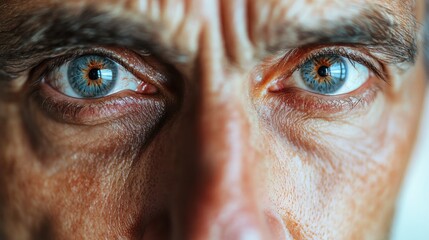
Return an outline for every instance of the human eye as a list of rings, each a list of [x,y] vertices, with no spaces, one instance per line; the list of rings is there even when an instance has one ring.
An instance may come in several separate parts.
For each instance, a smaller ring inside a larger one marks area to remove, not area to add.
[[[337,95],[349,93],[361,87],[369,78],[369,69],[365,66],[353,60],[337,55],[323,55],[308,60],[297,70],[293,73],[293,77],[298,87],[316,93],[324,95]]]
[[[45,78],[45,82],[59,92],[67,96],[75,98],[101,98],[125,90],[129,90],[141,93],[150,94],[156,93],[157,89],[152,85],[135,77],[133,74],[118,63],[107,57],[99,55],[83,55],[75,58],[53,69]]]
[[[169,86],[170,70],[166,68],[153,56],[148,53],[144,56],[128,49],[112,49],[98,47],[72,50],[41,62],[35,69],[30,91],[31,103],[36,103],[40,106],[36,109],[42,110],[49,116],[60,122],[75,124],[97,124],[107,122],[116,119],[121,119],[126,116],[134,116],[138,113],[151,113],[155,107],[165,106],[165,102],[172,96]]]
[[[276,73],[268,73],[268,92],[282,95],[282,101],[299,110],[312,111],[312,110],[319,111],[328,110],[332,112],[355,108],[359,104],[365,104],[371,101],[388,80],[384,72],[382,64],[369,55],[354,49],[338,47],[326,47],[328,48],[299,50],[293,53],[280,64],[275,64],[271,71]]]

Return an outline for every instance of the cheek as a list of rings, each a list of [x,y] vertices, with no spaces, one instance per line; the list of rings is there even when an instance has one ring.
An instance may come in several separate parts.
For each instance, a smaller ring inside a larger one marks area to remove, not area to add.
[[[270,149],[270,163],[267,171],[264,189],[270,189],[269,201],[279,208],[284,221],[295,232],[294,236],[310,237],[315,234],[329,238],[350,237],[362,237],[359,232],[386,232],[389,227],[395,200],[410,154],[415,139],[424,88],[422,84],[424,77],[420,76],[422,71],[421,66],[400,77],[401,90],[390,94],[380,93],[369,106],[338,117],[300,121],[290,120],[295,124],[289,124],[283,120],[281,128],[274,127],[266,138],[264,149]],[[281,133],[284,129],[288,134]]]
[[[67,239],[72,235],[79,238],[85,238],[98,239],[106,237],[110,239],[116,236],[139,235],[139,226],[150,218],[163,214],[159,209],[166,209],[168,190],[172,184],[169,179],[175,169],[169,169],[171,156],[159,149],[161,145],[169,140],[159,135],[151,145],[147,146],[143,155],[138,156],[138,160],[128,156],[118,156],[107,158],[98,158],[87,161],[91,157],[82,159],[58,158],[55,163],[41,161],[32,153],[20,134],[19,127],[12,124],[14,131],[9,134],[10,146],[1,141],[8,151],[1,151],[0,172],[0,181],[1,185],[0,194],[1,206],[0,213],[6,216],[15,216],[5,221],[6,234],[11,233],[14,237],[17,232],[27,233],[37,237],[38,233],[60,239]]]
[[[0,132],[5,133],[0,140],[0,186],[1,215],[16,217],[5,220],[5,224],[12,235],[20,232],[38,236],[38,231],[66,240],[70,235],[81,236],[77,238],[88,238],[99,239],[103,237],[90,234],[103,234],[109,236],[133,234],[130,230],[137,221],[144,221],[143,216],[153,216],[165,200],[159,190],[166,189],[164,181],[154,182],[165,175],[161,170],[166,169],[153,163],[162,164],[158,156],[148,142],[154,138],[154,131],[157,131],[158,141],[166,140],[158,136],[158,128],[162,123],[165,106],[147,105],[144,112],[127,119],[120,119],[95,126],[85,126],[81,124],[68,124],[55,120],[45,113],[36,102],[30,100],[30,105],[21,106],[22,111],[17,111],[18,107],[9,109],[3,108],[8,114],[8,121],[0,125]]]

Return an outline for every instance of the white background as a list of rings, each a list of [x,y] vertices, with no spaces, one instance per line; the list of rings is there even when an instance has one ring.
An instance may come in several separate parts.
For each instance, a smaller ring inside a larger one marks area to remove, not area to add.
[[[392,240],[429,240],[429,86],[427,87],[426,102],[423,114],[419,136],[411,164],[409,167],[398,203],[398,207],[395,220],[392,231]]]

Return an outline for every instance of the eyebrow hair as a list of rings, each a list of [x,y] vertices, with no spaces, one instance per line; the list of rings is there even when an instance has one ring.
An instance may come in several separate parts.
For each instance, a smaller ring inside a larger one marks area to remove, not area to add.
[[[406,7],[400,11],[395,11],[389,5],[381,4],[368,4],[363,6],[359,14],[349,17],[345,17],[324,22],[323,24],[317,24],[310,28],[305,28],[292,22],[288,24],[288,29],[280,28],[275,28],[276,36],[273,38],[281,40],[267,47],[269,52],[275,52],[284,49],[300,47],[292,44],[297,43],[301,46],[309,44],[341,44],[365,46],[372,53],[379,54],[383,61],[388,64],[403,63],[403,62],[414,63],[417,55],[417,36],[418,28],[417,21],[414,15],[411,7]],[[295,34],[296,38],[291,41],[290,32]]]
[[[25,70],[35,66],[40,60],[57,56],[78,48],[105,45],[121,46],[152,53],[172,61],[182,61],[188,57],[187,53],[182,53],[160,44],[160,34],[163,28],[152,22],[136,21],[92,8],[88,6],[79,11],[62,8],[47,8],[34,12],[25,13],[9,19],[5,19],[0,27],[0,79],[13,79]],[[283,40],[276,44],[266,47],[272,52],[302,46],[306,44],[335,44],[339,43],[363,45],[375,53],[379,53],[383,56],[383,60],[388,63],[414,62],[417,52],[416,36],[417,28],[416,20],[411,12],[401,15],[379,4],[375,4],[352,19],[345,21],[330,22],[312,29],[305,29],[301,26],[291,24],[287,26],[288,30],[279,26],[276,37]],[[298,37],[293,41],[287,36],[291,29]],[[300,46],[296,46],[298,42]]]
[[[57,8],[47,8],[34,12],[21,15],[17,18],[8,19],[1,24],[4,26],[10,26],[8,29],[0,28],[0,79],[5,78],[12,79],[17,76],[24,70],[31,66],[35,65],[38,59],[47,59],[79,49],[103,45],[106,46],[114,46],[129,47],[138,52],[147,53],[158,53],[169,59],[182,59],[186,57],[185,53],[176,52],[175,49],[166,48],[159,43],[159,32],[163,31],[160,26],[140,20],[138,23],[130,19],[116,16],[108,12],[103,12],[90,7],[86,7],[77,13],[75,9]]]

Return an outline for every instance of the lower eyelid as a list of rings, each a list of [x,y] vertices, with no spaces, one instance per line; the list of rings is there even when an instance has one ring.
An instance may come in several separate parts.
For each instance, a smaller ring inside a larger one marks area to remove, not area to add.
[[[148,108],[154,108],[153,107],[161,109],[165,107],[166,102],[160,97],[156,95],[152,96],[153,97],[142,96],[135,93],[125,91],[102,99],[74,99],[66,96],[58,92],[49,85],[45,83],[41,83],[37,90],[32,91],[31,97],[47,115],[60,122],[72,124],[85,125],[95,125],[119,119],[130,114],[139,114],[147,112]]]
[[[380,84],[375,83],[380,80],[375,77],[370,79],[359,88],[351,93],[333,96],[314,93],[294,87],[288,87],[281,91],[272,92],[268,92],[266,98],[276,98],[265,102],[276,101],[290,109],[308,114],[309,117],[332,115],[346,113],[352,110],[356,110],[363,109],[374,101],[375,97],[383,90]]]

